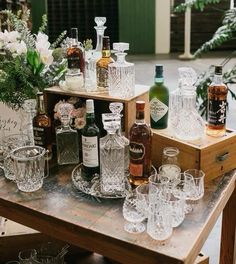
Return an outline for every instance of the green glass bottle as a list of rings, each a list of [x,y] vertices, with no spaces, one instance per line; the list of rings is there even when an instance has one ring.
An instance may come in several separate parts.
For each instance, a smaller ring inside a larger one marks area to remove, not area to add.
[[[157,64],[155,67],[155,83],[154,85],[150,87],[149,93],[150,113],[150,118],[151,128],[158,129],[163,129],[167,128],[168,122],[168,115],[169,97],[169,93],[168,88],[164,85],[163,70],[163,65]]]
[[[99,141],[100,133],[99,129],[96,125],[95,123],[94,106],[94,101],[91,99],[87,100],[86,101],[86,124],[82,130],[82,153],[83,161],[82,174],[83,178],[89,181],[94,177],[94,174],[99,173],[100,169],[99,164]]]

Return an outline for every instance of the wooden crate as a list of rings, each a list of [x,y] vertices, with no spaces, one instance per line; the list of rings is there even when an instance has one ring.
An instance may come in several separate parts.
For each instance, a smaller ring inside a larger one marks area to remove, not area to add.
[[[155,166],[161,166],[161,161],[163,148],[168,146],[177,147],[180,151],[179,158],[180,166],[183,171],[190,168],[202,169],[206,173],[205,181],[208,181],[221,175],[235,168],[236,166],[236,135],[235,131],[228,129],[225,136],[220,138],[216,138],[205,135],[203,141],[187,142],[179,140],[174,137],[172,132],[168,129],[162,130],[153,130],[152,161]]]
[[[147,104],[149,101],[149,94],[148,96],[149,87],[142,85],[135,85],[135,96],[128,99],[121,99],[109,96],[107,93],[92,93],[84,92],[64,91],[58,87],[53,87],[45,89],[44,94],[45,100],[45,104],[47,112],[53,119],[53,110],[55,105],[59,100],[66,99],[70,97],[78,97],[82,100],[90,99],[94,99],[95,111],[96,122],[99,128],[103,131],[103,127],[101,119],[101,113],[110,113],[109,106],[109,102],[122,102],[124,107],[123,111],[122,126],[122,131],[124,131],[127,137],[130,128],[134,122],[136,117],[136,100],[144,100]],[[149,109],[148,105],[145,109],[145,118],[148,123],[150,119],[149,113]]]

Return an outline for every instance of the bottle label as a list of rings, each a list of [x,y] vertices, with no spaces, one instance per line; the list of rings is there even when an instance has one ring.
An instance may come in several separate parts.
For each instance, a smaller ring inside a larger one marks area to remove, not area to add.
[[[97,67],[97,85],[98,87],[102,87],[107,88],[108,86],[108,69],[103,67]]]
[[[226,121],[226,107],[227,103],[226,100],[213,100],[209,99],[208,112],[208,123],[212,125],[224,125]]]
[[[41,127],[35,127],[34,125],[33,129],[34,135],[34,139],[35,145],[45,147],[47,146],[47,142],[46,137],[48,131],[47,130],[49,129]]]
[[[75,69],[73,68],[80,69],[80,61],[79,57],[70,57],[67,59],[68,63],[68,68],[71,69]]]
[[[98,138],[97,136],[93,137],[90,137],[82,136],[82,145],[83,161],[83,165],[87,167],[95,167],[99,166],[98,153]]]
[[[154,121],[155,122],[159,121],[161,118],[165,116],[165,115],[168,111],[168,106],[159,100],[156,97],[154,98],[150,101],[150,115],[151,117]]]
[[[135,142],[130,142],[130,149],[129,147],[130,153],[130,159],[133,160],[142,160],[144,158],[145,152],[145,148],[143,144]]]
[[[143,175],[143,164],[136,164],[130,163],[129,170],[131,175],[137,177],[142,177]]]

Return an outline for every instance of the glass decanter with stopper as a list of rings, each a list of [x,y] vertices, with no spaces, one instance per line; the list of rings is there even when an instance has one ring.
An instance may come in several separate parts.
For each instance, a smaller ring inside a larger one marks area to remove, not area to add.
[[[95,20],[96,26],[93,28],[95,28],[97,37],[96,47],[95,50],[92,51],[91,56],[88,60],[87,63],[86,70],[87,70],[85,83],[85,87],[88,92],[96,92],[97,90],[96,70],[96,64],[98,60],[102,57],[102,42],[104,34],[104,32],[107,27],[103,25],[106,23],[106,17],[95,17],[94,22]]]
[[[185,68],[180,70],[181,84],[182,84],[181,93],[181,102],[182,106],[178,106],[179,110],[176,116],[176,123],[174,132],[177,139],[193,141],[202,139],[205,129],[205,125],[204,121],[200,115],[197,111],[196,106],[196,93],[194,84],[196,81],[197,77],[196,73],[193,69],[189,68]]]
[[[57,154],[57,161],[59,165],[70,164],[75,164],[79,163],[79,151],[78,134],[76,130],[71,128],[70,125],[70,121],[71,113],[73,109],[72,105],[68,103],[62,103],[59,107],[58,112],[61,118],[60,118],[62,126],[56,130],[56,134]]]
[[[120,125],[118,131],[117,129],[117,133],[122,142],[122,145],[123,143],[125,147],[124,158],[124,164],[125,172],[128,173],[129,171],[129,139],[122,135],[121,130],[121,123],[120,121]],[[121,111],[122,113],[123,108],[123,104],[119,102],[114,102],[109,104],[109,108],[112,113],[117,115],[120,119],[121,121],[122,116]]]
[[[117,57],[117,61],[108,65],[108,79],[109,77],[108,85],[109,95],[112,96],[119,98],[129,98],[135,95],[135,71],[134,64],[130,63],[125,60],[125,56],[128,54],[123,51],[128,50],[129,50],[129,43],[125,43],[119,42],[121,43],[113,43],[113,48],[116,52],[115,54]]]
[[[120,117],[116,114],[108,113],[110,114],[102,114],[102,119],[104,128],[107,132],[106,136],[100,139],[100,175],[101,193],[108,195],[119,195],[125,192],[125,183],[126,179],[124,167],[124,145],[120,137],[116,132],[120,126]]]

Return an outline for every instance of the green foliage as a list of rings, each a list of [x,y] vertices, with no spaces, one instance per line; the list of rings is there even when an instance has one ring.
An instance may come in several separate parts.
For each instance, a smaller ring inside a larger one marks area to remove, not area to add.
[[[67,33],[66,29],[65,32],[64,30],[52,44],[51,47],[53,49],[57,48],[60,43],[62,42],[65,37]]]
[[[42,17],[42,23],[38,31],[41,32],[45,32],[47,28],[48,22],[47,16],[45,13]]]
[[[196,57],[200,56],[203,52],[206,52],[215,48],[219,47],[224,43],[236,37],[236,8],[232,8],[234,9],[227,10],[224,17],[221,28],[220,26],[211,39],[203,44],[194,54],[195,58]]]
[[[85,51],[92,50],[93,48],[92,43],[92,39],[86,39],[83,43],[83,44]]]
[[[185,11],[187,7],[194,8],[198,10],[203,11],[207,5],[212,4],[217,4],[222,0],[189,0],[189,1],[182,3],[176,7],[174,11],[177,12],[183,12]]]

